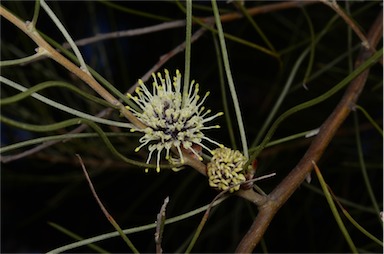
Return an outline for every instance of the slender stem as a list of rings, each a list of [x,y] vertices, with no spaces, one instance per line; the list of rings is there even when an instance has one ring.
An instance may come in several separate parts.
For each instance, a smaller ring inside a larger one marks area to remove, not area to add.
[[[216,196],[209,205],[203,216],[203,217],[200,222],[193,237],[188,246],[185,252],[185,254],[189,254],[194,246],[204,227],[208,219],[210,212],[211,209],[214,203],[218,200],[223,197],[224,198],[225,196],[223,195],[227,193],[227,191],[223,191],[216,195]]]
[[[132,36],[136,36],[161,31],[174,28],[181,27],[185,26],[186,22],[185,20],[177,20],[175,21],[171,21],[150,26],[141,28],[125,30],[118,31],[107,33],[99,33],[91,37],[89,37],[77,40],[75,42],[77,46],[84,46],[88,44],[95,43],[101,41],[110,39],[127,37]],[[65,48],[66,47],[70,45],[64,44]]]
[[[157,70],[169,60],[177,54],[181,52],[185,49],[186,45],[186,42],[183,42],[167,53],[163,55],[160,57],[158,62],[150,69],[140,78],[143,82],[145,82],[151,77],[152,73],[156,72]],[[206,28],[201,28],[195,32],[191,38],[191,43],[195,42],[198,38],[199,38],[206,32]],[[137,81],[134,85],[129,88],[128,93],[133,93],[139,84]]]
[[[220,19],[220,16],[216,1],[212,0],[212,5],[214,13],[216,25],[217,27],[221,49],[223,57],[224,65],[227,76],[229,86],[233,102],[239,129],[242,145],[243,153],[245,157],[249,158],[247,141],[242,117],[238,99],[235,88],[234,82],[232,77],[231,70],[229,62],[229,58],[224,37],[223,30]]]
[[[361,204],[350,201],[349,199],[340,197],[333,194],[335,201],[336,201],[341,204],[340,205],[342,204],[351,208],[353,208],[362,212],[364,212],[372,214],[376,214],[376,211],[371,207],[366,206],[365,204]],[[324,195],[323,191],[317,187],[312,184],[305,182],[304,181],[302,185],[315,193],[320,195]]]
[[[74,239],[80,241],[84,239],[84,238],[69,230],[57,224],[52,222],[48,222],[48,224],[57,230]],[[105,254],[109,254],[110,253],[106,250],[94,244],[88,244],[88,247],[97,252]]]
[[[233,126],[228,103],[226,92],[225,77],[224,79],[223,61],[220,52],[220,47],[219,49],[218,41],[216,36],[213,36],[213,39],[216,53],[217,57],[217,62],[219,77],[220,82],[222,103],[224,110],[224,114],[226,121],[229,136],[231,143],[231,148],[235,150],[237,150],[237,148]]]
[[[34,54],[30,56],[24,57],[19,59],[15,59],[9,60],[0,61],[0,67],[6,67],[15,65],[26,64],[28,63],[36,60],[39,59],[45,55],[44,52],[39,51]]]
[[[24,141],[19,142],[5,146],[0,147],[0,154],[17,149],[22,147],[29,146],[36,144],[52,141],[56,140],[61,141],[66,141],[70,139],[91,138],[97,138],[99,134],[95,133],[79,133],[73,134],[67,133],[69,134],[65,134],[49,136],[41,137]],[[113,133],[105,133],[106,137],[132,136],[136,134],[132,133],[117,133],[111,132]],[[3,161],[3,157],[2,156],[1,161]]]
[[[332,191],[333,190],[329,189],[330,194],[331,194],[333,199],[337,204],[342,211],[345,216],[355,227],[369,238],[375,242],[379,245],[383,247],[383,242],[373,235],[368,231],[361,226],[358,222],[353,219],[353,218],[348,212],[342,205],[341,202],[340,202]]]
[[[328,203],[338,225],[348,244],[350,248],[353,253],[358,253],[358,251],[343,222],[334,202],[331,195],[327,185],[320,171],[320,170],[314,161],[312,161],[312,163],[314,167],[315,172],[318,178],[323,191]]]
[[[303,85],[305,88],[312,70],[313,64],[314,62],[315,48],[317,41],[315,37],[315,34],[313,25],[311,20],[306,10],[303,7],[302,11],[307,21],[309,28],[311,38],[310,47],[310,52],[309,59],[304,77],[303,81]]]
[[[189,88],[190,80],[190,72],[191,52],[191,44],[192,24],[192,0],[187,0],[186,3],[186,31],[185,52],[185,64],[184,79],[183,94],[183,98],[182,102],[185,103],[186,99],[187,100]]]
[[[296,74],[297,74],[298,68],[306,55],[307,55],[312,48],[314,44],[318,42],[322,37],[326,35],[326,33],[334,22],[337,20],[338,16],[336,15],[330,19],[326,26],[322,30],[316,37],[314,42],[305,50],[302,53],[296,61],[294,66],[291,71],[286,84],[283,91],[279,97],[267,119],[264,123],[256,138],[253,142],[251,146],[254,146],[258,144],[265,132],[265,131],[280,105],[282,101],[286,95],[285,89],[288,89],[291,85],[290,83],[292,82]],[[275,124],[279,120],[280,116],[271,127],[264,139],[259,146],[262,150],[263,144],[267,144],[263,141],[268,138],[268,133],[274,128]],[[252,161],[258,156],[253,154],[250,161]],[[303,84],[300,84],[301,88]]]
[[[119,233],[115,231],[116,232],[111,232],[93,237],[80,241],[66,245],[60,247],[55,249],[48,252],[47,253],[51,254],[56,253],[60,253],[92,243],[108,239],[119,236]],[[188,212],[181,215],[170,218],[165,220],[165,225],[171,224],[176,222],[184,220],[202,212],[207,210],[212,204],[208,204],[198,208],[194,210]],[[130,234],[156,228],[157,224],[155,223],[145,225],[136,227],[123,230],[124,234]],[[224,197],[214,202],[213,206],[217,206],[228,197]]]
[[[120,235],[127,244],[130,249],[135,253],[139,253],[139,252],[130,240],[127,235],[126,235],[118,224],[110,214],[105,207],[99,198],[94,187],[85,167],[85,166],[80,156],[81,155],[76,154],[79,160],[85,176],[90,188],[92,193],[101,209],[105,216],[108,220],[119,233]]]
[[[51,124],[43,125],[37,125],[19,122],[6,117],[0,114],[0,122],[3,122],[9,125],[11,125],[21,129],[37,132],[46,132],[53,131],[65,128],[71,126],[81,124],[85,124],[92,128],[99,136],[111,152],[123,161],[136,166],[146,168],[150,167],[155,168],[158,166],[155,164],[149,164],[133,160],[128,158],[122,154],[116,149],[108,138],[103,130],[94,122],[86,119],[76,118],[69,119],[64,121]],[[161,165],[162,168],[171,168],[181,166],[179,165],[170,165]],[[3,158],[0,159],[4,162]]]
[[[337,3],[336,1],[320,0],[323,3],[327,5],[333,9],[338,15],[344,19],[344,20],[352,29],[360,39],[362,41],[362,45],[367,49],[370,49],[370,45],[369,42],[366,37],[360,29],[358,25],[352,20],[352,18],[347,15]]]
[[[257,24],[256,22],[249,13],[248,11],[243,4],[239,2],[235,2],[237,8],[238,7],[242,13],[247,19],[251,24],[256,31],[260,36],[264,42],[277,56],[279,55],[272,43],[270,42],[268,38],[262,30]]]
[[[369,179],[366,166],[365,163],[362,146],[363,146],[360,135],[359,130],[359,123],[358,116],[356,112],[353,112],[355,129],[355,134],[357,150],[358,158],[360,166],[361,171],[363,176],[363,180],[369,197],[370,198],[374,208],[376,211],[377,216],[380,217],[380,209]]]
[[[116,9],[120,11],[135,15],[140,16],[151,19],[163,21],[170,21],[171,19],[172,18],[166,17],[165,17],[149,13],[145,11],[140,11],[122,6],[117,4],[113,1],[99,0],[98,2],[105,5]]]
[[[57,27],[61,32],[70,45],[80,63],[81,69],[89,75],[91,75],[83,58],[78,48],[67,31],[64,27],[60,20],[59,20],[55,14],[49,7],[46,3],[45,0],[40,0],[40,4],[43,9],[45,10],[49,17],[50,17]],[[33,27],[35,27],[34,24]]]
[[[98,123],[125,128],[133,128],[132,124],[124,122],[119,122],[101,118],[91,115],[85,113],[64,105],[45,97],[37,93],[32,93],[31,96],[36,99],[44,103],[60,110],[68,113],[75,116],[93,121]],[[0,76],[0,82],[2,82],[20,91],[27,91],[27,88],[24,87],[4,77]]]
[[[273,146],[286,142],[296,139],[304,137],[307,138],[309,138],[318,134],[319,129],[318,128],[307,131],[303,132],[302,132],[288,136],[287,136],[283,138],[271,141],[266,144],[265,147],[269,147]],[[260,146],[256,146],[249,149],[250,152],[253,152],[258,150],[259,148],[260,150]]]
[[[223,33],[224,37],[226,38],[237,42],[243,44],[261,51],[274,57],[278,57],[277,53],[259,45],[230,34]],[[198,18],[193,17],[193,22],[194,22],[216,34],[219,32],[215,29],[209,26],[209,24],[212,20],[216,20],[216,17],[208,17],[200,19]],[[177,3],[181,9],[185,11],[185,8],[178,1]],[[238,14],[231,17],[237,19],[235,18]],[[219,15],[219,19],[222,19],[221,15],[220,17]],[[241,14],[240,17],[242,17]]]
[[[278,111],[283,101],[287,95],[290,88],[295,77],[298,72],[300,66],[306,56],[309,52],[309,49],[305,50],[304,50],[296,61],[284,86],[278,98],[270,112],[267,118],[264,122],[255,140],[252,145],[253,146],[257,145],[258,143],[261,139],[273,119]]]
[[[299,111],[313,106],[327,99],[334,94],[347,85],[352,81],[366,72],[368,68],[378,61],[383,55],[383,49],[379,49],[374,55],[369,58],[363,63],[356,68],[353,72],[340,82],[336,85],[323,94],[313,99],[295,106],[286,111],[281,115],[276,120],[272,125],[268,132],[256,151],[252,154],[248,164],[252,161],[257,158],[257,157],[267,144],[272,137],[278,127],[286,118]]]
[[[0,15],[4,17],[30,37],[42,50],[46,51],[50,58],[51,58],[63,66],[68,70],[73,73],[81,79],[107,101],[118,108],[123,115],[136,126],[140,128],[144,128],[146,126],[140,121],[120,102],[103,87],[91,76],[87,74],[81,69],[79,68],[58,52],[49,44],[44,40],[33,26],[29,23],[23,22],[2,6],[0,6]]]
[[[378,132],[383,138],[383,130],[368,113],[364,108],[359,105],[356,105],[356,109],[360,110],[368,120]]]
[[[34,13],[33,18],[31,22],[33,26],[36,26],[37,21],[39,16],[40,6],[40,2],[39,0],[35,0]]]
[[[49,81],[43,82],[32,87],[27,89],[27,88],[8,79],[4,78],[6,80],[5,84],[15,88],[23,92],[17,94],[6,98],[2,98],[0,102],[0,106],[3,106],[11,104],[27,98],[33,94],[41,90],[45,89],[49,87],[60,87],[65,88],[83,97],[84,98],[96,103],[104,106],[108,108],[112,108],[113,106],[104,100],[98,97],[92,95],[82,90],[71,84],[61,81]],[[3,82],[3,77],[0,76],[0,81]],[[19,88],[14,87],[16,84]]]
[[[100,33],[91,37],[84,38],[76,41],[75,42],[77,46],[82,46],[104,40],[115,38],[119,38],[129,36],[135,36],[174,28],[181,27],[185,26],[187,20],[180,20],[170,21],[169,22],[167,18],[167,22],[151,26],[141,28],[119,31],[112,32],[108,33]],[[319,1],[293,1],[291,2],[285,2],[269,4],[253,7],[246,10],[248,15],[253,16],[259,15],[280,10],[291,8],[297,8],[302,7],[305,5],[313,4]],[[228,14],[223,14],[220,18],[222,22],[229,22],[240,19],[245,17],[237,12],[233,12]],[[207,17],[202,22],[210,24],[214,17]],[[101,2],[107,4],[113,4],[109,2],[103,1]],[[67,47],[69,45],[63,44]]]

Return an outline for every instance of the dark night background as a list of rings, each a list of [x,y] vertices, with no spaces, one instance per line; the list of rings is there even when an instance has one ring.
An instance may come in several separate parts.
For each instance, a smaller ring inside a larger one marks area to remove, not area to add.
[[[145,174],[143,169],[126,164],[114,156],[99,138],[64,141],[32,155],[12,162],[1,164],[1,253],[41,253],[71,243],[73,239],[52,227],[49,223],[55,223],[85,238],[109,232],[114,230],[101,211],[90,191],[75,154],[81,154],[99,196],[110,213],[123,229],[153,223],[165,197],[171,197],[166,211],[168,219],[207,204],[217,195],[202,175],[189,168],[176,173],[167,170]],[[253,17],[281,56],[281,64],[274,58],[248,46],[229,40],[227,44],[232,71],[244,119],[249,146],[253,142],[279,95],[299,55],[309,44],[310,33],[303,11],[298,7],[259,15]],[[312,173],[312,182],[301,186],[275,216],[256,252],[264,252],[264,247],[270,252],[350,252],[323,195],[313,189],[321,190],[316,176]],[[181,27],[138,36],[113,39],[79,47],[87,63],[122,92],[126,91],[164,55],[185,40],[185,28]],[[341,127],[319,162],[324,178],[335,194],[353,204],[343,204],[350,214],[367,230],[381,240],[383,235],[382,224],[375,213],[364,183],[358,159],[353,112]],[[50,6],[75,40],[113,31],[140,28],[161,23],[166,21],[122,11],[97,1],[48,1]],[[233,196],[214,209],[192,252],[233,252],[248,229],[257,213],[257,209],[246,200]],[[212,33],[207,32],[192,44],[191,77],[201,85],[200,95],[210,91],[206,104],[214,112],[223,111],[217,59]],[[302,138],[265,149],[259,157],[258,176],[276,171],[277,176],[257,184],[268,194],[297,163],[305,152],[311,140]],[[309,57],[304,61],[277,116],[294,106],[318,96],[327,91],[348,75],[348,58],[343,59],[309,83],[307,91],[301,86]],[[46,59],[23,66],[1,68],[2,76],[29,87],[48,80],[64,80],[94,94],[87,86],[52,60]],[[382,137],[358,110],[359,130],[368,176],[381,210],[383,178],[382,163]],[[342,96],[340,92],[324,102],[295,114],[284,121],[275,134],[273,140],[318,127],[329,115]],[[339,17],[316,47],[313,72],[319,71],[347,51],[347,25]],[[29,98],[14,105],[3,107],[2,114],[23,122],[45,124],[61,121],[72,116]],[[5,19],[1,17],[1,60],[15,59],[33,54],[36,44]],[[365,88],[358,102],[382,128],[383,113],[382,64],[376,64],[372,69]],[[202,217],[201,213],[185,220],[165,226],[163,248],[164,252],[184,252]],[[157,15],[172,20],[185,19],[185,13],[172,1],[118,1],[113,3],[123,7]],[[94,115],[104,108],[86,101],[64,89],[50,88],[40,92],[49,98]],[[366,33],[382,8],[381,1],[357,2],[351,1],[350,8],[359,27]],[[225,32],[260,45],[265,46],[261,38],[245,18],[222,24]],[[315,33],[319,33],[336,13],[321,2],[304,7],[313,23]],[[65,133],[33,133],[19,130],[1,123],[1,146],[37,137]],[[382,248],[365,236],[343,217],[344,222],[360,252],[382,253]],[[122,154],[145,162],[146,152],[134,153],[138,138],[118,137],[110,139]],[[140,252],[155,252],[154,229],[128,235]],[[32,1],[2,1],[2,5],[24,20],[32,20],[34,5]],[[65,41],[45,12],[41,9],[37,29],[60,43]],[[221,117],[218,121],[222,129],[209,131],[208,136],[226,145],[231,146],[225,118]],[[111,252],[131,252],[122,240],[118,237],[95,243]],[[180,52],[163,66],[173,72],[177,68],[184,71],[184,52]],[[233,5],[220,0],[221,13],[238,11]],[[195,16],[211,16],[213,11],[197,8],[192,10]],[[16,94],[14,90],[1,84],[1,98]],[[246,3],[247,8],[275,3],[264,1],[251,1]],[[210,8],[210,1],[193,1],[200,6]],[[74,249],[70,252],[92,252],[88,247]],[[359,39],[353,33],[351,45],[359,45]],[[237,129],[234,121],[238,150],[241,146]],[[120,129],[102,126],[105,131],[125,131]],[[122,121],[116,111],[109,118]],[[12,155],[28,148],[23,148],[2,155]],[[355,50],[351,55],[353,61],[359,52]],[[231,118],[235,121],[234,110],[230,109]],[[194,25],[193,32],[200,28]]]

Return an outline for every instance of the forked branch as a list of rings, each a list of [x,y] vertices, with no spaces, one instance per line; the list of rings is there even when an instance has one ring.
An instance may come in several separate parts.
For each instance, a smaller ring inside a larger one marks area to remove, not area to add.
[[[259,212],[252,225],[238,246],[236,252],[239,253],[251,253],[263,236],[273,218],[278,211],[300,185],[311,171],[313,167],[312,161],[316,162],[319,160],[338,129],[347,117],[353,108],[366,82],[369,73],[369,69],[367,69],[351,82],[340,101],[333,111],[322,125],[319,132],[302,158],[296,166],[272,192],[268,196],[268,201],[263,205],[259,207]],[[371,47],[370,49],[363,47],[358,56],[355,63],[355,68],[359,67],[367,59],[373,55],[375,48],[382,37],[383,23],[383,13],[381,12],[376,19],[374,23],[371,27],[367,37],[368,42]]]

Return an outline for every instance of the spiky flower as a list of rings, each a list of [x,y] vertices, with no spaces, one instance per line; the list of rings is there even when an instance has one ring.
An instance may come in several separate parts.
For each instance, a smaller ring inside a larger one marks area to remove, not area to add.
[[[242,173],[243,167],[247,161],[247,159],[240,151],[234,150],[225,147],[213,150],[213,156],[211,160],[207,166],[207,173],[209,180],[209,185],[220,190],[229,190],[231,193],[240,189],[239,183],[244,182],[246,179],[245,175]]]
[[[170,149],[174,146],[177,150],[180,158],[180,162],[184,163],[182,151],[184,149],[190,152],[199,159],[202,160],[202,158],[194,146],[202,147],[211,152],[209,148],[202,143],[204,139],[221,147],[222,145],[212,140],[204,135],[203,131],[212,128],[219,128],[218,125],[205,126],[206,123],[223,114],[222,112],[216,114],[208,117],[211,111],[202,106],[209,93],[206,93],[204,97],[200,100],[198,83],[192,81],[190,85],[188,95],[182,96],[181,90],[181,73],[176,69],[176,76],[171,80],[168,70],[164,70],[165,77],[164,79],[161,73],[151,74],[154,80],[152,94],[145,85],[142,80],[139,80],[139,85],[135,91],[138,96],[126,95],[138,105],[139,109],[134,109],[128,106],[127,107],[139,120],[147,126],[146,128],[132,128],[131,131],[137,131],[145,133],[138,141],[142,144],[135,149],[136,152],[148,144],[149,154],[146,163],[150,162],[152,154],[157,151],[157,169],[158,173],[160,169],[160,159],[162,151],[165,150],[165,156],[168,160],[170,156]]]

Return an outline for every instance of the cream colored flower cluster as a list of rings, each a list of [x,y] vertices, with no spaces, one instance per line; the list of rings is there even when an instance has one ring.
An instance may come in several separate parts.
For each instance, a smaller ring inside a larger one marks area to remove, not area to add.
[[[177,69],[176,76],[171,80],[168,70],[164,70],[165,76],[164,78],[161,73],[152,74],[153,80],[153,87],[151,93],[143,82],[139,79],[139,85],[135,90],[137,97],[127,93],[128,98],[132,99],[138,106],[140,110],[136,110],[128,106],[127,107],[140,121],[144,123],[147,127],[143,129],[134,128],[130,131],[137,131],[145,133],[138,141],[142,144],[135,149],[136,152],[148,144],[149,153],[146,164],[150,162],[153,152],[157,153],[157,169],[158,173],[160,169],[160,159],[162,151],[166,151],[166,159],[170,158],[169,151],[174,146],[178,151],[181,163],[184,163],[182,149],[192,152],[198,159],[202,160],[201,156],[193,147],[196,145],[200,146],[211,152],[211,150],[203,144],[203,139],[221,147],[222,145],[205,136],[202,131],[213,128],[220,128],[216,125],[206,126],[206,123],[223,114],[222,112],[209,116],[212,110],[205,110],[203,104],[209,93],[207,93],[201,100],[198,94],[199,90],[199,85],[193,81],[190,85],[188,95],[183,97],[181,91],[181,74]]]
[[[245,176],[242,172],[244,166],[247,161],[247,159],[240,151],[234,150],[225,147],[213,150],[213,156],[211,160],[207,166],[207,173],[209,180],[209,185],[220,190],[228,190],[232,192],[239,190],[240,184],[246,180]]]

